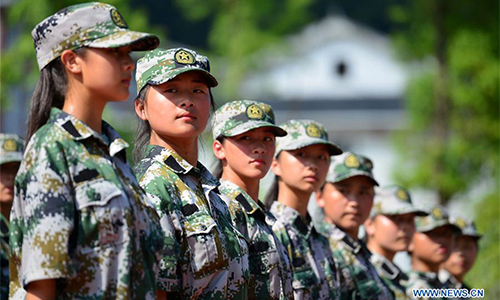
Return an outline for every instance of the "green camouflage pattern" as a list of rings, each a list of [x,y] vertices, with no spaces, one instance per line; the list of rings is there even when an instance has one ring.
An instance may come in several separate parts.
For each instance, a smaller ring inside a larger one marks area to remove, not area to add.
[[[377,186],[380,184],[375,180],[372,172],[373,166],[373,162],[368,158],[364,156],[351,152],[345,152],[340,155],[332,157],[328,173],[327,172],[326,182],[334,183],[339,182],[352,177],[357,176],[363,176],[367,177]]]
[[[379,214],[384,215],[400,215],[409,213],[413,213],[419,216],[426,216],[427,213],[415,207],[412,202],[411,197],[408,191],[404,188],[400,186],[394,185],[392,186],[388,186],[377,189],[375,194],[374,201],[370,215],[372,218]]]
[[[417,289],[445,289],[452,288],[452,286],[449,286],[440,282],[436,273],[430,272],[423,272],[412,270],[408,272],[407,293],[408,297],[412,299],[439,300],[452,299],[454,298],[414,298],[413,295],[412,290]]]
[[[232,182],[225,180],[220,180],[221,184],[219,189],[229,208],[233,224],[245,237],[250,242],[249,252],[250,278],[248,300],[255,300],[263,299],[276,300],[281,299],[286,300],[293,300],[292,275],[292,268],[287,252],[272,230],[272,227],[276,221],[274,217],[262,204],[255,201],[242,189]]]
[[[376,271],[370,260],[371,253],[366,247],[363,242],[354,239],[339,228],[332,224],[323,223],[319,231],[328,238],[330,249],[338,266],[340,275],[341,299],[374,299],[383,300],[394,299],[392,292],[385,284]]]
[[[270,210],[277,220],[272,227],[277,237],[285,247],[292,263],[293,282],[292,283],[295,300],[310,300],[339,299],[340,291],[338,269],[329,248],[328,240],[318,233],[312,223],[309,214],[305,219],[294,209],[276,201],[272,205]]]
[[[143,51],[155,49],[159,44],[159,38],[153,35],[129,30],[128,25],[116,8],[108,4],[96,2],[89,2],[70,6],[63,9],[45,19],[34,27],[32,32],[39,69],[41,70],[52,61],[60,56],[64,50],[71,50],[83,47],[104,48],[111,48],[131,45],[132,51]]]
[[[23,148],[24,140],[16,134],[8,134],[0,133],[0,165],[5,163],[14,162],[21,162],[23,155]]]
[[[425,233],[431,231],[436,228],[443,226],[451,226],[456,233],[460,233],[460,228],[450,222],[448,213],[442,206],[436,205],[431,208],[428,215],[426,216],[415,217],[415,221],[416,231]]]
[[[242,234],[232,225],[228,207],[219,196],[217,188],[219,184],[209,171],[199,162],[195,168],[174,151],[151,144],[146,151],[146,157],[135,166],[137,178],[155,206],[160,218],[165,237],[165,254],[162,258],[157,283],[157,289],[167,291],[167,299],[247,299],[249,277],[248,252],[248,244]]]
[[[76,118],[56,108],[52,108],[49,119],[33,136],[27,146],[15,183],[15,195],[10,220],[10,268],[11,274],[10,299],[25,299],[24,288],[31,282],[46,279],[57,279],[57,299],[156,299],[155,280],[158,262],[162,254],[158,249],[162,249],[162,235],[158,217],[152,205],[140,187],[125,158],[127,144],[106,121],[102,123],[102,136]]]
[[[410,300],[406,292],[406,287],[408,279],[408,276],[403,272],[392,262],[385,257],[377,253],[371,253],[370,261],[375,268],[379,275],[383,280],[386,285],[392,292],[396,300]]]
[[[328,134],[323,125],[313,120],[290,120],[278,126],[288,133],[286,136],[277,138],[276,141],[276,148],[275,157],[277,157],[282,150],[294,150],[317,144],[325,144],[327,147],[330,155],[337,155],[342,153],[342,151],[339,147],[328,140]]]
[[[460,229],[460,234],[466,236],[470,236],[479,239],[483,236],[482,235],[478,233],[477,229],[474,222],[473,221],[463,217],[457,216],[451,216],[449,217],[450,223],[451,223]]]
[[[212,120],[212,128],[214,140],[221,136],[230,137],[238,135],[248,131],[262,127],[269,127],[269,129],[273,131],[276,136],[284,136],[288,133],[275,124],[275,117],[271,106],[265,103],[251,100],[237,100],[226,103],[216,110]]]
[[[8,220],[0,213],[0,299],[8,299],[9,293],[9,258],[10,254],[9,247],[9,231],[8,233],[9,228],[8,224],[9,224]]]
[[[438,273],[438,278],[441,283],[445,286],[455,289],[466,289],[470,291],[470,287],[464,283],[460,282],[459,280],[446,270],[444,269],[440,269]],[[462,299],[471,299],[469,298],[459,298]]]
[[[152,51],[147,52],[144,57],[140,58],[137,63],[136,73],[137,89],[138,94],[147,84],[154,85],[160,85],[170,80],[183,73],[191,71],[197,71],[202,73],[206,78],[208,87],[216,87],[218,83],[214,76],[210,72],[210,66],[209,59],[205,56],[201,55],[194,51],[186,48],[175,48],[166,50],[158,48]]]

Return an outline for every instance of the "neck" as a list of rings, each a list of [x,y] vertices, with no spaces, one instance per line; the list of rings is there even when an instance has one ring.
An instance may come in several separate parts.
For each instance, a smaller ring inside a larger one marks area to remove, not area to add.
[[[382,247],[380,247],[380,245],[374,242],[373,239],[368,238],[367,247],[371,252],[381,255],[387,259],[392,262],[396,253],[388,250]]]
[[[12,206],[12,202],[4,203],[2,202],[0,205],[0,211],[3,216],[8,220],[9,220],[10,216],[10,214]]]
[[[426,272],[432,272],[437,274],[439,270],[439,264],[430,263],[422,260],[414,255],[412,255],[412,267],[415,271]]]
[[[93,98],[91,94],[87,91],[83,89],[79,89],[75,87],[71,88],[68,85],[68,91],[65,97],[65,101],[62,110],[67,113],[75,117],[83,122],[87,125],[93,130],[101,134],[102,132],[102,115],[106,102],[107,101],[100,101]]]
[[[246,179],[244,180],[233,171],[228,168],[224,167],[223,172],[221,178],[222,179],[229,181],[235,184],[245,191],[252,199],[258,203],[259,199],[259,186],[260,182],[259,179]]]
[[[325,216],[324,222],[335,225],[347,234],[352,238],[357,241],[358,241],[358,239],[359,227],[354,228],[349,230],[347,230],[342,227],[338,225],[329,218]]]
[[[279,181],[279,191],[277,201],[294,209],[304,218],[307,214],[307,208],[310,196],[311,196],[312,192],[306,192],[295,189],[293,189],[285,184],[283,181]]]
[[[198,161],[198,142],[197,138],[174,138],[161,136],[157,134],[153,129],[151,133],[150,145],[158,145],[164,147],[173,151],[180,155],[184,159],[193,166],[196,166]]]

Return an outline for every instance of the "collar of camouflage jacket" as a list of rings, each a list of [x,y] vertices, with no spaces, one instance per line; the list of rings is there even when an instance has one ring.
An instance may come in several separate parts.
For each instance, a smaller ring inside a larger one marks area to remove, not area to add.
[[[391,280],[395,280],[399,278],[402,280],[407,280],[408,278],[394,263],[390,261],[385,257],[375,252],[373,252],[370,258],[372,263],[383,275]]]
[[[92,137],[96,139],[108,148],[108,145],[100,134],[93,130],[86,124],[77,118],[57,108],[51,108],[50,115],[48,122],[54,124],[68,133],[74,140],[79,141]],[[114,156],[118,153],[124,150],[129,146],[127,142],[121,138],[117,132],[106,122],[102,120],[102,135],[106,136],[110,143],[109,146],[109,152],[110,156]]]
[[[306,239],[310,238],[309,237],[315,229],[312,222],[311,217],[308,212],[305,218],[300,215],[296,210],[288,206],[283,204],[276,201],[272,204],[277,206],[283,212],[281,217],[285,220],[289,220],[290,224]]]
[[[253,214],[259,211],[264,218],[266,214],[262,206],[250,197],[247,192],[237,185],[230,181],[222,179],[220,179],[220,190],[225,189],[231,191],[231,195],[235,195],[234,199],[240,203],[244,208],[248,214]]]
[[[356,255],[362,255],[369,259],[370,259],[371,253],[364,243],[360,239],[356,240],[353,238],[339,227],[333,224],[327,223],[325,222],[321,229],[328,237],[332,237],[334,239],[342,242],[348,250]]]

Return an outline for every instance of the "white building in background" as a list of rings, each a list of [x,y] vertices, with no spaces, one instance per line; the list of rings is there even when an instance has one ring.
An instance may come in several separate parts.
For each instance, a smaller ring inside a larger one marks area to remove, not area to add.
[[[321,21],[310,25],[296,35],[288,38],[284,45],[272,49],[259,52],[256,56],[257,68],[247,75],[242,85],[240,98],[257,99],[267,102],[272,105],[279,123],[295,118],[315,119],[326,126],[331,140],[337,143],[345,150],[351,150],[365,155],[373,159],[375,175],[381,184],[391,184],[391,172],[396,158],[391,141],[391,132],[405,128],[405,113],[403,109],[403,97],[409,74],[409,68],[397,61],[389,38],[343,17],[331,16]]]

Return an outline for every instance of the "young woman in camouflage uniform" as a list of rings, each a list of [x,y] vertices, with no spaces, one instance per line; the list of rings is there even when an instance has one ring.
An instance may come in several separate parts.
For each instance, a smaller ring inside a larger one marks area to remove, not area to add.
[[[344,152],[343,154],[332,158],[324,186],[316,194],[316,202],[320,209],[324,210],[323,219],[314,220],[319,226],[320,232],[328,238],[332,252],[340,270],[341,299],[371,299],[386,300],[393,299],[393,294],[380,277],[370,262],[370,253],[362,241],[358,239],[359,228],[368,217],[373,204],[374,194],[374,186],[379,184],[374,180],[372,172],[373,165],[370,159],[351,152]],[[319,215],[312,213],[315,217]]]
[[[149,34],[130,31],[125,21],[113,6],[93,2],[68,7],[47,18],[36,26],[32,33],[41,75],[32,99],[28,127],[26,152],[15,181],[15,196],[10,223],[11,271],[10,298],[18,299],[154,299],[156,264],[159,257],[154,249],[161,249],[162,240],[158,217],[137,182],[125,158],[126,143],[113,128],[101,119],[104,107],[109,102],[126,100],[129,95],[129,86],[134,64],[128,52],[135,50],[147,50],[155,48],[159,42],[158,38]]]
[[[376,190],[374,202],[369,218],[364,223],[367,240],[367,246],[371,253],[370,260],[380,276],[391,290],[397,300],[409,299],[406,292],[406,287],[408,276],[399,269],[397,265],[393,263],[393,259],[397,252],[407,251],[415,231],[414,216],[425,216],[427,214],[413,206],[410,195],[404,188],[397,186],[388,186]]]
[[[207,58],[189,49],[180,48],[166,50],[158,49],[148,53],[138,61],[136,76],[139,94],[135,102],[136,113],[141,120],[136,143],[136,153],[145,157],[136,165],[137,175],[140,183],[154,203],[159,214],[165,237],[166,253],[161,261],[158,285],[163,297],[178,299],[246,299],[249,275],[248,266],[248,246],[244,238],[231,223],[228,207],[221,199],[218,193],[218,182],[206,168],[198,161],[198,137],[204,130],[208,121],[212,104],[211,88],[217,86],[217,81],[209,72],[209,62]]]
[[[284,130],[275,125],[274,114],[270,106],[261,102],[245,100],[228,102],[216,111],[213,120],[213,134],[214,138],[213,151],[221,166],[220,190],[229,207],[233,223],[247,239],[250,243],[249,252],[250,278],[248,299],[293,299],[291,265],[284,247],[272,231],[272,227],[276,220],[259,200],[259,181],[268,173],[275,151],[275,137],[287,135]]]
[[[330,156],[342,153],[340,149],[329,141],[326,131],[321,124],[310,120],[291,120],[279,126],[288,132],[287,136],[277,138],[276,153],[271,167],[276,177],[275,186],[271,188],[266,200],[266,204],[271,204],[271,211],[277,219],[272,229],[285,247],[292,262],[293,282],[292,282],[295,299],[338,299],[338,278],[335,264],[328,245],[328,240],[318,233],[312,223],[307,208],[311,194],[323,184],[329,166]]]

